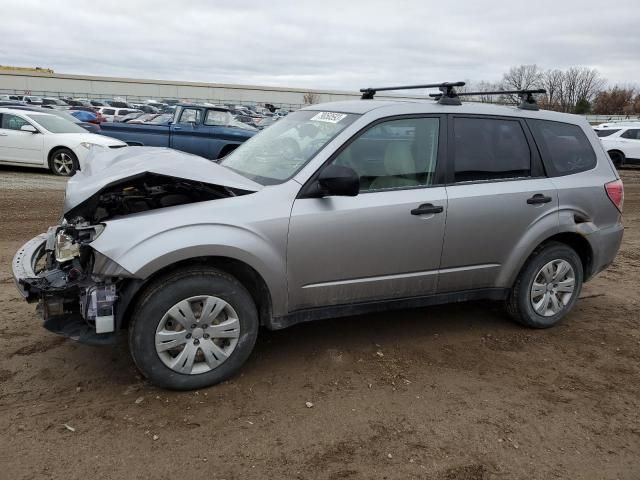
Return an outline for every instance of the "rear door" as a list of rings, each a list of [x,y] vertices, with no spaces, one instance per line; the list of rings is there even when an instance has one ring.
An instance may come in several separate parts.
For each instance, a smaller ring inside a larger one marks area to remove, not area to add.
[[[534,235],[537,228],[558,228],[558,197],[553,183],[545,176],[541,161],[528,128],[522,120],[516,118],[452,115],[449,121],[449,162],[447,191],[448,209],[438,288],[439,292],[459,291],[493,287],[507,287],[500,273],[524,244],[527,235]]]
[[[19,130],[24,125],[32,125],[31,123],[19,116],[3,112],[0,116],[0,159],[9,162],[41,165],[44,163],[43,154],[43,145],[44,139],[42,133],[35,133]]]
[[[289,228],[287,261],[290,310],[390,299],[407,298],[432,294],[436,289],[447,206],[446,192],[442,182],[444,173],[440,162],[446,147],[444,117],[425,116],[416,118],[400,118],[379,122],[359,135],[330,161],[354,169],[361,178],[360,193],[354,197],[297,198],[294,203]]]

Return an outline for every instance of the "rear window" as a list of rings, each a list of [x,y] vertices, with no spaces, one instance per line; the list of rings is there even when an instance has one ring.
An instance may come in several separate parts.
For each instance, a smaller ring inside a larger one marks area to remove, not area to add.
[[[598,137],[606,137],[611,135],[614,133],[619,131],[621,129],[609,129],[605,130],[596,130]]]
[[[454,156],[455,182],[480,181],[518,178],[531,176],[531,153],[521,125],[519,121],[501,119],[456,117],[454,121]]]
[[[550,174],[558,176],[573,174],[592,169],[596,166],[596,156],[590,143],[582,129],[576,125],[544,120],[527,120],[534,133],[536,142],[541,150],[548,170],[552,170]]]

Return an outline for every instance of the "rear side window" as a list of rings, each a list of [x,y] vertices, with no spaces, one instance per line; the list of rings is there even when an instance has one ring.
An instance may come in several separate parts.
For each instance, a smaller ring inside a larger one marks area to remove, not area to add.
[[[613,134],[614,133],[619,131],[619,129],[609,129],[605,130],[596,130],[598,137],[607,137]]]
[[[620,136],[627,139],[640,140],[640,129],[628,129]]]
[[[477,118],[455,117],[453,126],[455,182],[460,182],[505,179],[527,177],[531,176],[531,153],[523,130],[520,121],[488,118]]]
[[[550,174],[561,175],[568,175],[592,169],[596,166],[596,156],[589,141],[580,127],[576,125],[544,120],[527,120],[532,128],[536,142],[541,150],[548,170],[553,170]]]
[[[115,114],[115,110],[113,109],[103,109],[102,112],[103,114],[108,115],[113,115]]]

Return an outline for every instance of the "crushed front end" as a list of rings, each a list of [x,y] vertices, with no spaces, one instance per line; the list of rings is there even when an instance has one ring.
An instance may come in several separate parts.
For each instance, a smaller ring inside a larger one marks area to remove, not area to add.
[[[45,328],[51,331],[85,343],[99,344],[113,341],[116,328],[114,307],[117,299],[117,278],[94,274],[94,267],[98,254],[89,245],[104,229],[104,225],[90,225],[86,223],[65,224],[49,228],[48,232],[37,236],[21,247],[15,255],[13,261],[13,275],[18,289],[28,302],[38,302],[38,310],[43,319]]]

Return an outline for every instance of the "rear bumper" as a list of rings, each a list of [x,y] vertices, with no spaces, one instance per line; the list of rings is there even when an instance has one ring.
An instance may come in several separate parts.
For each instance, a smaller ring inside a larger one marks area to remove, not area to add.
[[[620,247],[622,241],[624,230],[624,226],[620,223],[610,227],[598,230],[585,236],[591,246],[593,257],[590,272],[586,272],[584,280],[588,280],[600,272],[604,270],[613,262]]]

